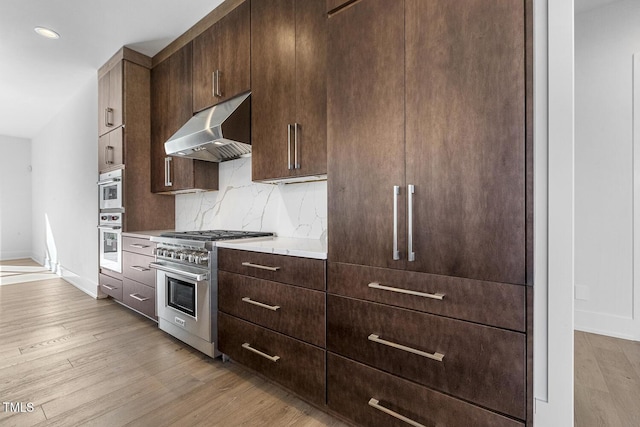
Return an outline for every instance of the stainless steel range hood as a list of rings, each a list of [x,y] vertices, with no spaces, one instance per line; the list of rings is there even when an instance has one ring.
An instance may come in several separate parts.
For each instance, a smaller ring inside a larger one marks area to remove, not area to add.
[[[196,114],[175,133],[165,144],[165,150],[168,155],[215,162],[220,162],[237,158],[251,153],[250,136],[251,121],[250,116],[250,92],[247,92]]]

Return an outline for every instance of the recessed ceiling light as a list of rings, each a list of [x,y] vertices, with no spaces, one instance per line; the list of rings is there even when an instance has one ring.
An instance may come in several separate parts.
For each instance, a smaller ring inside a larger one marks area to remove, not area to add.
[[[34,30],[36,33],[44,37],[52,39],[59,39],[60,35],[56,32],[50,29],[43,27],[35,27]]]

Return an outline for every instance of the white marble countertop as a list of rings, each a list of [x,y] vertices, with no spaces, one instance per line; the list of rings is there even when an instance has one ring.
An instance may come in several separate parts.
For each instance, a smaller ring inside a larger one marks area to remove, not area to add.
[[[216,242],[216,246],[226,248],[258,252],[269,253],[317,259],[327,259],[327,246],[326,241],[317,239],[277,237],[270,239],[246,239],[230,241],[222,241]]]

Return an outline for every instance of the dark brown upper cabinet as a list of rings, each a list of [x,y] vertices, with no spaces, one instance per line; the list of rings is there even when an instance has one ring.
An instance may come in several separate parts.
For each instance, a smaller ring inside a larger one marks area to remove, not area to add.
[[[151,70],[151,190],[155,193],[167,193],[186,192],[200,190],[218,190],[218,164],[182,158],[167,156],[163,144],[183,125],[192,117],[192,42],[183,47]]]
[[[124,165],[123,150],[123,127],[118,127],[112,131],[99,136],[98,143],[99,173],[106,172],[115,169],[120,168]]]
[[[118,127],[123,125],[123,63],[119,62],[108,71],[99,77],[98,84],[98,127],[100,136]]]
[[[408,0],[401,2],[361,0],[329,17],[328,95],[329,211],[329,261],[384,267],[524,285],[526,273],[525,158],[525,45],[524,1],[490,1]]]
[[[116,75],[119,86],[118,91],[115,85],[110,84],[109,91],[120,94],[121,100],[119,109],[122,113],[122,125],[114,128],[98,137],[98,169],[99,173],[123,168],[123,181],[122,186],[123,206],[127,214],[123,216],[123,231],[135,231],[174,228],[174,198],[151,194],[150,159],[150,78],[151,58],[123,46],[103,67],[98,70],[99,92],[99,100],[105,100],[103,83],[110,76]],[[162,215],[149,215],[149,212],[162,212]]]
[[[250,9],[249,0],[241,4],[193,40],[193,112],[195,113],[231,98],[236,95],[250,90],[251,85],[250,48]]]
[[[261,0],[251,2],[251,79],[252,101],[252,177],[253,181],[282,182],[322,178],[326,173],[326,47],[327,21],[325,0]]]

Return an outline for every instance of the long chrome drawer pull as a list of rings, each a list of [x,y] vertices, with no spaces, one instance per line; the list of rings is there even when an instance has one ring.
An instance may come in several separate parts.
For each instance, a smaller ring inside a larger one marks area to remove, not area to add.
[[[150,247],[148,246],[150,245],[134,244],[130,244],[129,246],[134,248],[143,249]]]
[[[252,300],[248,297],[243,297],[241,301],[246,302],[269,310],[276,311],[282,307],[279,306],[273,306],[269,305],[256,301]]]
[[[400,260],[400,254],[398,248],[398,196],[400,192],[400,186],[394,186],[393,189],[393,249],[393,260]]]
[[[109,285],[101,284],[101,286],[109,290],[114,290],[118,288],[110,286]]]
[[[425,427],[424,425],[417,422],[380,405],[378,400],[372,397],[367,404],[372,407],[391,416],[404,422],[415,427]]]
[[[242,347],[243,348],[259,355],[274,362],[276,362],[281,358],[278,356],[271,356],[258,350],[251,347],[249,343],[244,343],[243,342]]]
[[[260,269],[271,271],[277,271],[281,268],[280,267],[262,266],[264,265],[255,264],[248,262],[242,262],[242,265],[245,266]]]
[[[129,296],[141,302],[143,302],[149,300],[149,298],[144,297],[146,298],[141,297],[137,294],[133,293],[135,294],[130,294]]]
[[[408,246],[408,252],[407,259],[411,262],[415,261],[415,253],[413,250],[413,195],[415,192],[415,186],[410,183],[407,187],[407,194],[408,216],[408,226],[407,224],[408,232],[408,240],[407,238]]]
[[[368,283],[368,287],[383,290],[395,292],[405,294],[416,296],[429,298],[439,300],[443,300],[446,294],[438,293],[426,293],[398,288],[381,285],[380,283],[376,282]]]
[[[381,339],[376,334],[372,334],[368,336],[369,340],[377,343],[385,345],[408,352],[441,362],[445,355],[437,352],[433,353],[429,353],[409,347],[399,344]]]
[[[131,269],[142,272],[147,271],[148,271],[151,269],[139,266],[130,266]]]

